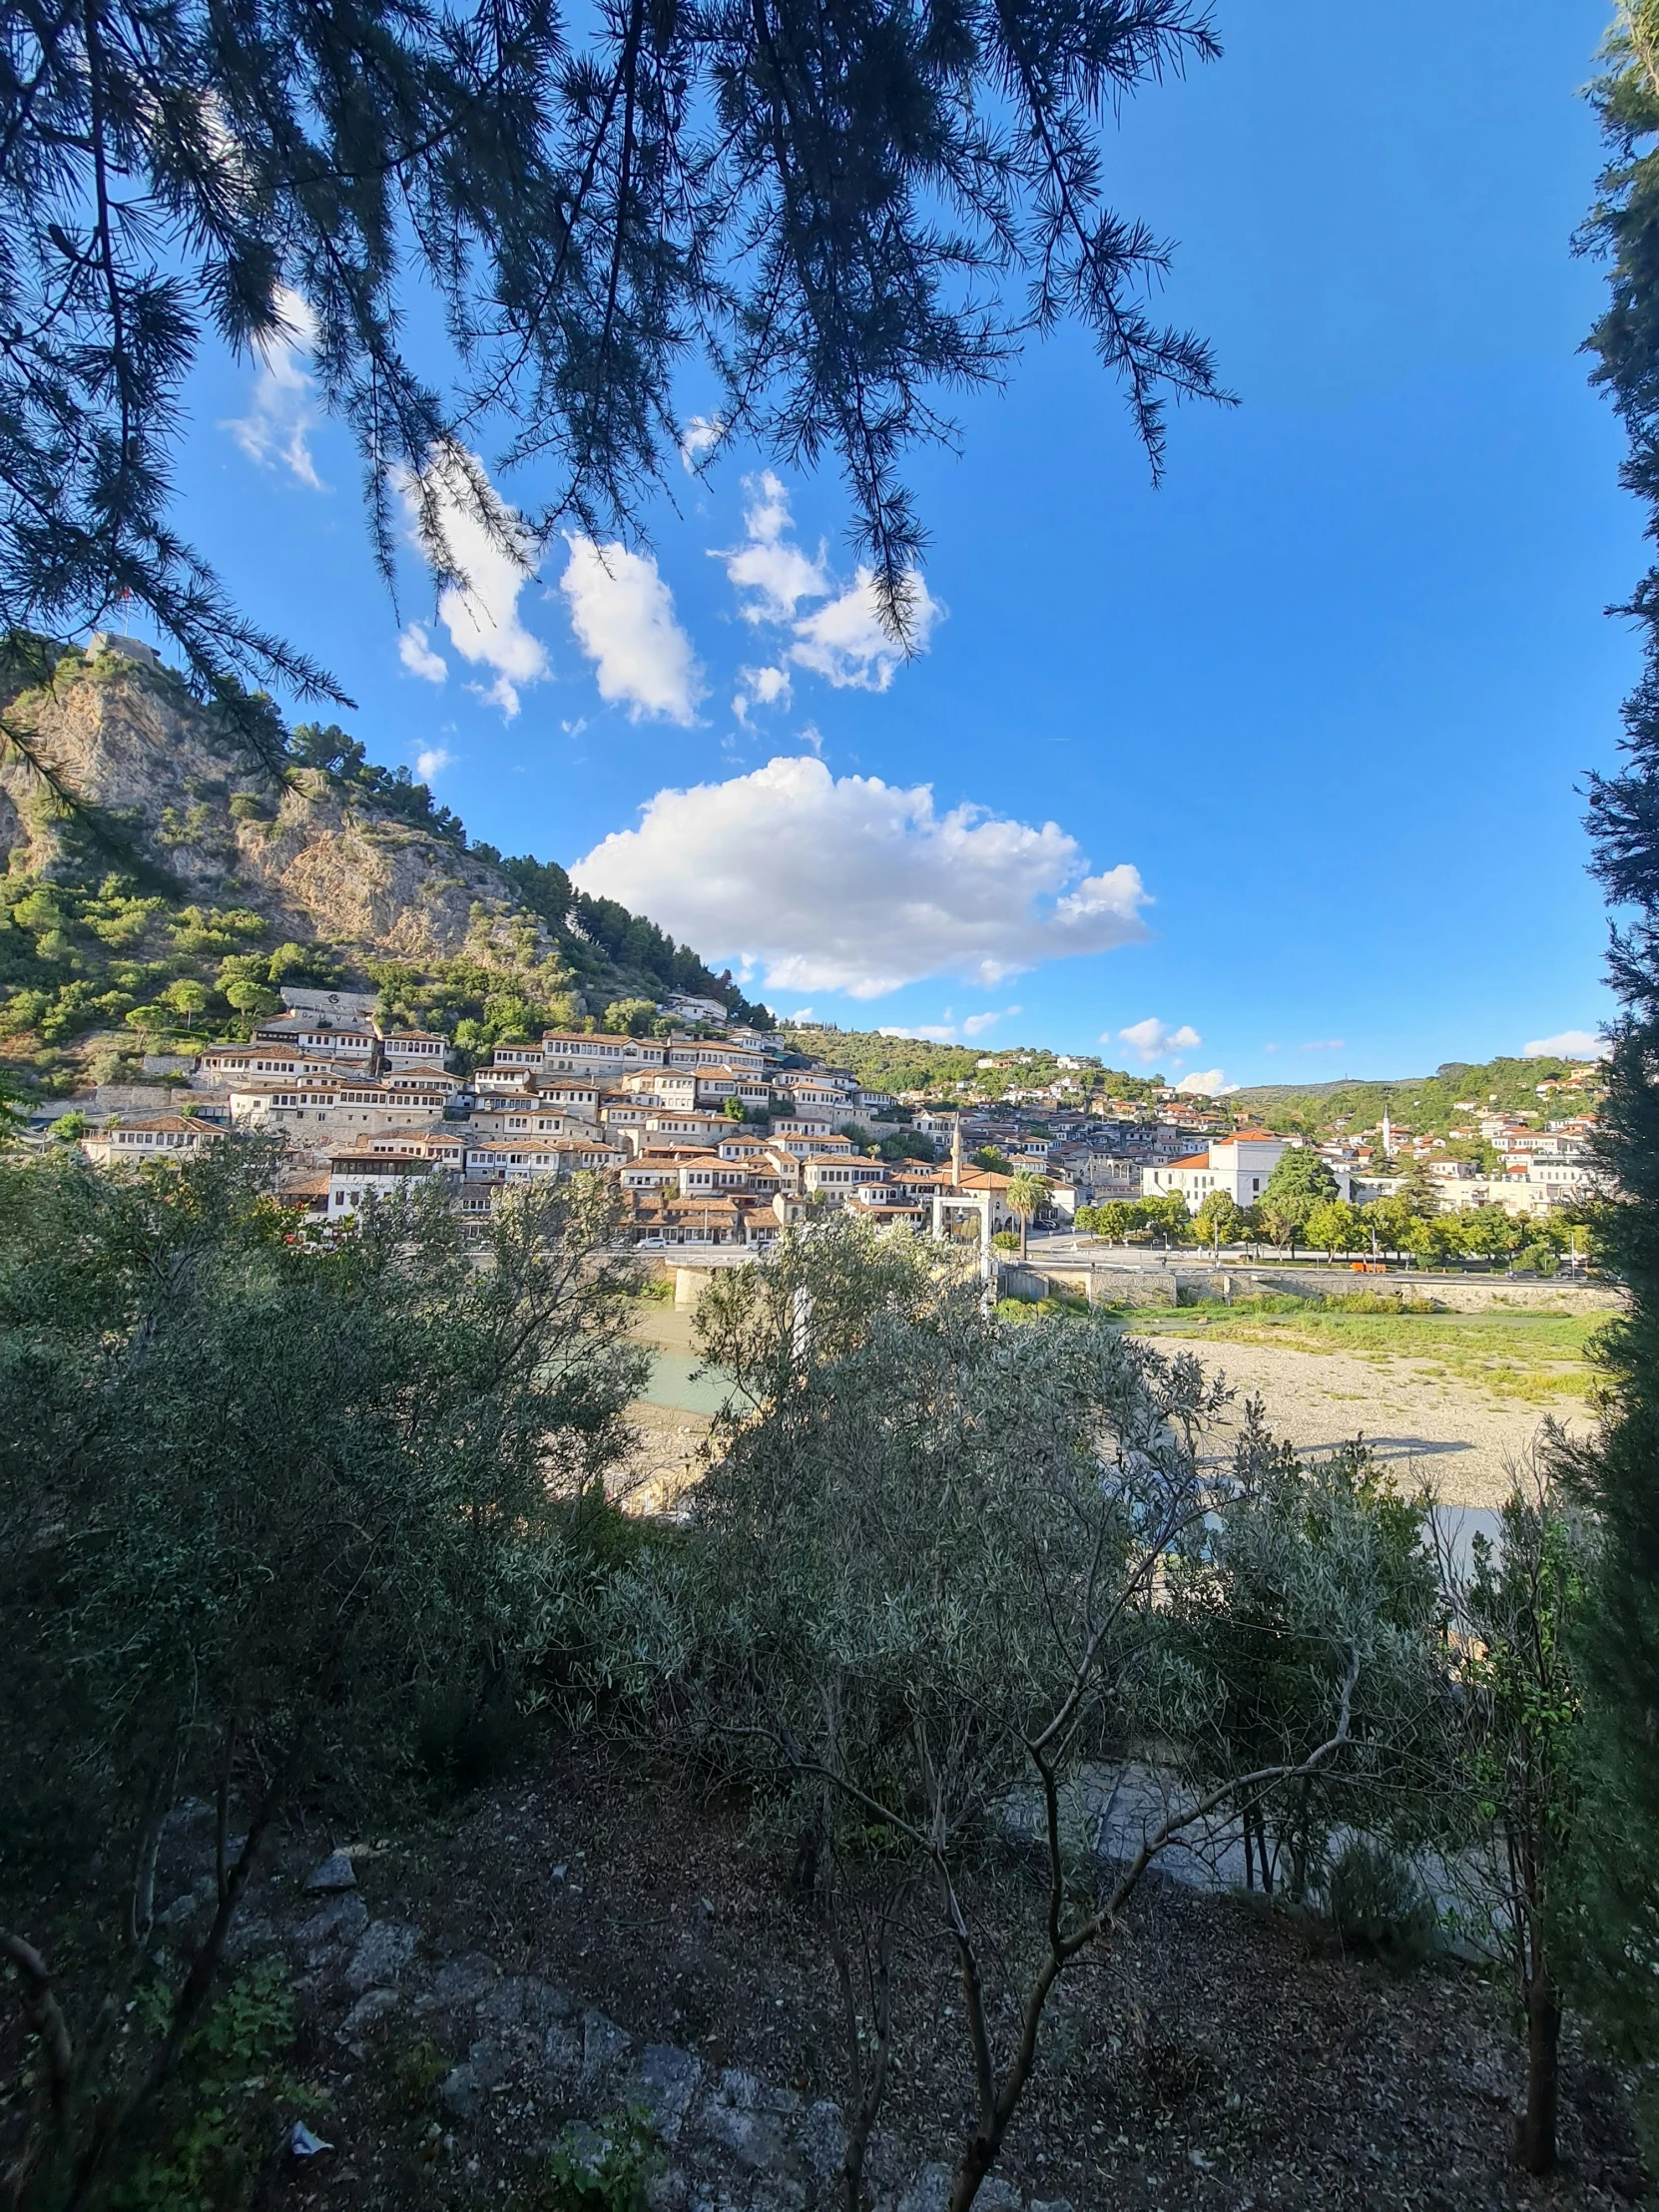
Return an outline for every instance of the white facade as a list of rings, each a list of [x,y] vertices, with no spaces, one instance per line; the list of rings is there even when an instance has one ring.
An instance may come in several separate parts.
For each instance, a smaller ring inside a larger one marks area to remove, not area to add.
[[[326,1207],[327,1218],[331,1221],[347,1220],[369,1202],[389,1200],[410,1187],[412,1180],[432,1172],[432,1163],[418,1157],[384,1154],[368,1155],[355,1153],[337,1155],[330,1161]]]
[[[155,1158],[177,1158],[192,1154],[223,1132],[212,1126],[187,1117],[169,1114],[133,1121],[108,1129],[90,1132],[82,1139],[82,1151],[96,1164],[104,1167],[115,1161],[139,1161]]]
[[[1141,1195],[1180,1195],[1194,1215],[1213,1192],[1224,1191],[1242,1210],[1261,1202],[1273,1171],[1288,1148],[1286,1140],[1265,1136],[1242,1136],[1211,1147],[1208,1151],[1142,1170]]]

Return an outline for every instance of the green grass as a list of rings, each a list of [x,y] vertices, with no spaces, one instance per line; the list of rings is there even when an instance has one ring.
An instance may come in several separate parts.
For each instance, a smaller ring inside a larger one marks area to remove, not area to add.
[[[1399,1361],[1417,1363],[1425,1379],[1450,1381],[1538,1403],[1586,1395],[1594,1383],[1593,1341],[1606,1316],[1551,1313],[1352,1312],[1308,1307],[1285,1313],[1283,1299],[1225,1308],[1142,1310],[1124,1318],[1137,1335],[1247,1344],[1322,1356],[1341,1354],[1383,1367]]]

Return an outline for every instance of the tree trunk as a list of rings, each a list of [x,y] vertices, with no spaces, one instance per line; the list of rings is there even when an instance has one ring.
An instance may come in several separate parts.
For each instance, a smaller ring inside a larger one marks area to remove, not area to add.
[[[1540,2176],[1553,2172],[1556,2162],[1558,2087],[1558,2049],[1562,2004],[1546,1970],[1539,1968],[1526,1990],[1527,2038],[1526,2110],[1517,2124],[1517,2157],[1527,2173]]]
[[[1027,1246],[1028,1218],[1022,1213],[1020,1218],[1020,1262],[1022,1269],[1027,1263]]]

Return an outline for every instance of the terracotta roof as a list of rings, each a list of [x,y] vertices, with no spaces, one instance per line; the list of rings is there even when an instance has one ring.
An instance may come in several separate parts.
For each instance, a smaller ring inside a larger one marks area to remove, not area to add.
[[[199,1132],[207,1130],[215,1134],[221,1133],[217,1128],[193,1118],[171,1113],[156,1116],[122,1120],[116,1130],[89,1131],[88,1135],[112,1137],[127,1130],[144,1130],[174,1133],[193,1130]]]

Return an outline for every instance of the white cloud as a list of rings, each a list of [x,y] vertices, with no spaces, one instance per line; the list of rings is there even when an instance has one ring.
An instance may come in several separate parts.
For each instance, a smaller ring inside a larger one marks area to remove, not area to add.
[[[719,418],[693,415],[689,420],[683,433],[680,444],[682,463],[688,473],[695,473],[704,455],[715,451],[725,434],[725,425]]]
[[[1179,1094],[1216,1098],[1232,1094],[1240,1089],[1240,1085],[1227,1083],[1223,1069],[1217,1068],[1207,1071],[1188,1073],[1173,1086]]]
[[[398,646],[399,658],[406,671],[428,683],[439,684],[445,682],[448,672],[447,664],[439,653],[432,649],[426,629],[419,622],[410,621],[399,635]]]
[[[689,727],[704,689],[689,637],[676,621],[672,592],[660,576],[654,557],[632,552],[618,542],[601,548],[583,535],[569,538],[570,558],[560,583],[581,650],[595,664],[600,695],[611,703],[628,704],[632,719],[661,718]]]
[[[878,1033],[888,1037],[950,1043],[978,1037],[999,1021],[1019,1014],[1023,1009],[1017,1004],[1001,1009],[965,1017],[959,1024],[953,1019],[952,1009],[946,1007],[942,1021],[934,1024],[890,1025],[880,1028]]]
[[[1136,868],[1125,863],[1093,875],[1075,839],[1051,822],[1035,828],[965,805],[939,815],[929,786],[904,789],[862,776],[834,779],[819,759],[796,756],[726,782],[661,792],[645,806],[639,829],[612,833],[571,870],[585,890],[611,895],[719,959],[747,954],[764,965],[771,988],[874,996],[931,975],[952,972],[987,986],[1049,958],[1096,952],[1145,936],[1139,910],[1146,897]]]
[[[494,671],[493,681],[468,687],[476,696],[498,707],[509,721],[520,711],[519,688],[547,677],[551,668],[544,645],[525,628],[518,613],[519,595],[535,574],[541,550],[513,509],[497,496],[478,457],[459,445],[436,450],[419,480],[403,474],[397,482],[414,541],[434,569],[449,568],[459,580],[443,586],[436,609],[456,652],[470,664]]]
[[[1523,1049],[1522,1058],[1559,1057],[1569,1059],[1594,1059],[1607,1057],[1610,1049],[1605,1039],[1595,1033],[1579,1029],[1564,1031],[1552,1036],[1528,1042]]]
[[[733,700],[733,710],[739,721],[747,725],[750,708],[757,707],[789,706],[792,696],[791,680],[786,670],[775,665],[758,668],[741,667],[739,671],[739,689]]]
[[[250,415],[223,422],[246,454],[262,467],[283,466],[300,482],[317,491],[325,488],[316,472],[307,437],[320,418],[314,399],[314,384],[305,367],[316,338],[316,319],[307,301],[288,286],[279,286],[276,298],[283,329],[260,346],[261,363],[256,376]]]
[[[859,566],[852,586],[794,625],[795,642],[788,656],[795,663],[827,678],[835,687],[884,692],[906,652],[882,625],[872,571]],[[918,570],[906,571],[909,587],[910,653],[927,651],[932,628],[944,611],[928,592]]]
[[[736,591],[752,595],[740,601],[740,612],[752,623],[792,621],[802,600],[826,598],[833,589],[822,543],[817,558],[809,557],[789,535],[793,527],[788,492],[771,470],[744,478],[746,543],[713,554],[725,562],[727,574]]]
[[[906,653],[882,624],[871,570],[859,566],[851,585],[837,592],[823,541],[813,556],[796,543],[789,493],[776,474],[769,470],[743,479],[745,543],[715,551],[740,598],[740,612],[750,623],[788,626],[793,634],[784,659],[840,687],[884,692]],[[924,652],[944,609],[929,593],[918,569],[906,571],[910,615],[908,652]],[[748,706],[764,702],[745,692],[734,705],[741,721]],[[802,607],[822,601],[807,614]]]
[[[1346,1040],[1338,1038],[1306,1041],[1298,1048],[1305,1052],[1339,1051],[1346,1050]]]
[[[420,781],[429,783],[438,775],[453,764],[453,756],[444,748],[431,748],[418,753],[414,764],[416,776]]]
[[[1116,1031],[1116,1040],[1129,1046],[1143,1064],[1150,1065],[1160,1058],[1200,1046],[1204,1039],[1188,1024],[1172,1030],[1157,1018],[1149,1018]],[[1105,1032],[1098,1041],[1105,1043],[1113,1042],[1112,1032]]]

